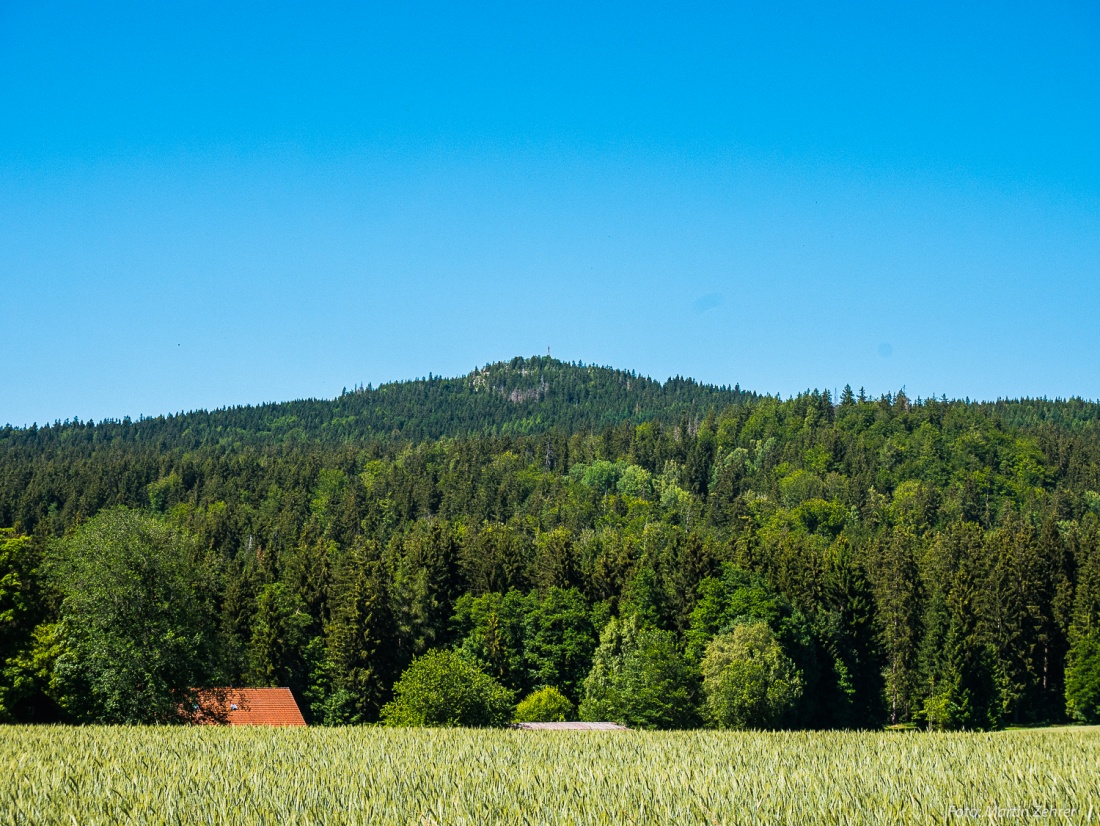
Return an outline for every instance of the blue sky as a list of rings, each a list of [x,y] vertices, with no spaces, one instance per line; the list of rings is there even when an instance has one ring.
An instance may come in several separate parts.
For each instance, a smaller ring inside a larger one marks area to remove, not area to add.
[[[282,4],[0,3],[0,423],[117,417],[340,393],[342,386],[435,374],[458,375],[488,361],[539,353],[632,369],[661,378],[675,374],[787,395],[814,386],[976,397],[1100,395],[1100,7],[1095,3],[920,3],[704,5],[481,4]]]

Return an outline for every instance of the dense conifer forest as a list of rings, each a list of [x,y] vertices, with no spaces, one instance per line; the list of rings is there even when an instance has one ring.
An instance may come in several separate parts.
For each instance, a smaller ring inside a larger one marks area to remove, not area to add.
[[[11,721],[159,721],[178,717],[180,690],[199,685],[290,685],[311,722],[335,724],[397,719],[393,687],[416,659],[441,648],[491,677],[513,702],[552,686],[582,716],[646,727],[879,727],[893,723],[970,730],[1098,717],[1100,703],[1100,405],[1075,399],[980,402],[809,391],[787,400],[678,378],[661,383],[626,372],[564,363],[545,357],[494,364],[451,380],[437,377],[345,391],[340,397],[131,420],[0,428],[0,716]]]

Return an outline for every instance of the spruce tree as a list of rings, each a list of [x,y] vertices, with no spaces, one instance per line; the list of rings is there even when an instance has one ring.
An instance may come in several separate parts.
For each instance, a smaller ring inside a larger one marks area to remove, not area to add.
[[[400,669],[396,639],[397,635],[386,572],[376,543],[359,539],[342,559],[337,572],[331,620],[326,630],[326,653],[330,696],[324,701],[323,708],[329,722],[365,723],[377,720],[382,707],[389,698],[389,690]]]
[[[884,675],[886,696],[891,725],[911,720],[917,688],[917,673],[920,632],[919,608],[922,602],[918,569],[913,551],[916,539],[906,529],[896,528],[876,543],[870,573],[877,606],[877,623],[886,663]]]

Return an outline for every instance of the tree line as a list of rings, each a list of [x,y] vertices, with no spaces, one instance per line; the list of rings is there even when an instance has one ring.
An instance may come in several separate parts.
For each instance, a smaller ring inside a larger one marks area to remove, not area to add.
[[[646,727],[875,727],[889,724],[972,729],[1095,718],[1100,714],[1100,418],[1094,405],[1073,400],[979,403],[814,391],[786,400],[681,381],[660,384],[625,373],[533,359],[492,366],[466,377],[389,386],[403,401],[388,409],[382,388],[351,392],[332,402],[295,403],[321,411],[310,423],[278,409],[244,409],[137,422],[6,430],[0,438],[0,586],[0,710],[8,720],[146,721],[176,719],[187,688],[208,685],[290,685],[311,721],[332,724],[436,719],[409,704],[425,685],[454,687],[463,662],[491,681],[498,713],[503,701]],[[403,426],[338,425],[352,396],[364,419]],[[426,679],[415,692],[401,677]]]

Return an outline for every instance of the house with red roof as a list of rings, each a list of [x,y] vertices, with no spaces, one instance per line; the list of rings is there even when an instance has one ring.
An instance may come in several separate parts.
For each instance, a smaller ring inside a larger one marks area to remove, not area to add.
[[[211,724],[275,726],[306,726],[305,721],[290,689],[285,687],[257,688],[239,688],[228,687],[201,690],[197,692],[192,719],[197,724]]]

